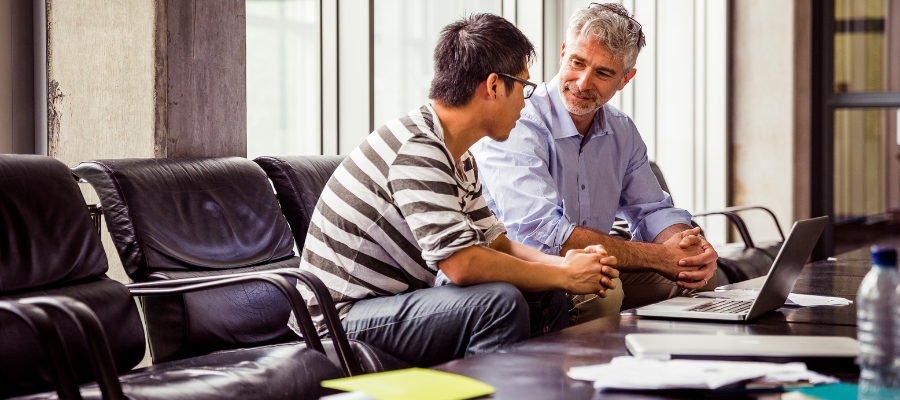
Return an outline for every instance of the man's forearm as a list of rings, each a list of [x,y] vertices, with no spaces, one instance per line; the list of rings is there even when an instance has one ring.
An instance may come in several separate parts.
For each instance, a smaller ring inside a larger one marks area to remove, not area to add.
[[[495,241],[491,243],[490,247],[498,251],[505,253],[514,257],[525,261],[536,262],[551,265],[561,265],[563,258],[559,256],[547,254],[522,244],[511,241],[505,235],[501,235]]]
[[[608,253],[616,257],[618,261],[617,267],[620,271],[635,272],[654,270],[653,266],[659,264],[667,255],[667,250],[662,245],[654,243],[635,242],[618,239],[602,233],[583,228],[576,227],[560,250],[560,254],[564,255],[568,250],[579,250],[589,246],[599,244],[605,247]]]
[[[524,292],[533,292],[551,290],[560,290],[562,285],[560,273],[557,266],[535,262],[525,261],[496,250],[475,245],[459,251],[447,259],[440,262],[439,266],[451,281],[459,285],[464,286],[490,282],[509,282]]]
[[[577,294],[586,294],[595,293],[605,298],[605,290],[615,287],[614,278],[618,277],[618,271],[611,266],[616,264],[616,258],[601,252],[573,252],[564,258],[545,254],[509,240],[502,235],[487,247],[474,245],[458,251],[446,259],[439,262],[438,266],[452,282],[462,286],[493,282],[506,282],[512,284],[524,292],[559,290]]]
[[[675,224],[668,227],[661,232],[654,238],[653,243],[661,244],[667,240],[673,235],[677,233],[692,229],[692,227],[688,225],[684,224]]]

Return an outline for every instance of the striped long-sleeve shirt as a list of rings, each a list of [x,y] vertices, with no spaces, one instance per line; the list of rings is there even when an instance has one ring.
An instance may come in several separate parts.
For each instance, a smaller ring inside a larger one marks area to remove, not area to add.
[[[390,121],[375,131],[341,163],[324,188],[312,218],[302,254],[301,269],[310,271],[323,281],[330,291],[342,318],[347,314],[354,302],[369,298],[392,295],[433,286],[438,269],[438,262],[469,246],[488,244],[506,230],[489,208],[483,198],[474,158],[468,152],[455,163],[443,140],[443,133],[437,116],[430,105],[425,105],[403,117]],[[326,329],[317,303],[312,294],[304,285],[298,284],[320,334]],[[299,334],[293,314],[288,324]]]

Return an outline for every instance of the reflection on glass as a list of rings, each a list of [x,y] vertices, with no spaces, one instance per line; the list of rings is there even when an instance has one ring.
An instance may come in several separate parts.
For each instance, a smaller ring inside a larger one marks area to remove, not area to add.
[[[896,91],[900,90],[900,30],[896,23],[900,21],[900,0],[835,0],[835,23],[834,52],[835,92],[869,92]]]
[[[374,119],[376,127],[419,107],[429,101],[428,94],[433,76],[433,51],[442,28],[452,22],[473,13],[488,13],[502,15],[502,0],[375,0],[374,5],[375,14],[374,39],[374,94],[375,98]]]
[[[248,159],[263,155],[319,154],[321,150],[320,141],[320,123],[318,11],[315,0],[246,0],[247,36],[247,93],[248,133],[247,143]]]
[[[834,201],[835,223],[848,222],[858,219],[881,215],[897,209],[900,205],[896,188],[900,172],[897,160],[900,152],[896,137],[898,109],[840,109],[835,111],[834,142]]]

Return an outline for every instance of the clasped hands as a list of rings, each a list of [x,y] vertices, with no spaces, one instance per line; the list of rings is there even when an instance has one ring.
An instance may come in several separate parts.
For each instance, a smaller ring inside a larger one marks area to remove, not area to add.
[[[708,281],[714,277],[717,266],[716,261],[718,257],[717,253],[705,238],[699,235],[701,228],[697,227],[674,234],[661,244],[667,249],[667,255],[665,262],[660,267],[659,273],[669,279],[675,281],[678,286],[690,289],[701,289]]]
[[[579,294],[587,294],[594,293],[601,297],[606,298],[606,290],[615,289],[616,283],[612,280],[619,277],[619,271],[614,267],[617,263],[617,258],[608,254],[605,248],[601,245],[591,245],[582,250],[567,250],[563,263],[570,272],[570,286],[567,290],[568,293]]]

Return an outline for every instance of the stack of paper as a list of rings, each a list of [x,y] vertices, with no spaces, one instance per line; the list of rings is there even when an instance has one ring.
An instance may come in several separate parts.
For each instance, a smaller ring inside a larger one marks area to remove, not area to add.
[[[624,356],[615,358],[608,364],[569,368],[568,376],[574,379],[592,381],[597,389],[651,390],[656,389],[716,389],[739,383],[782,383],[807,381],[814,384],[839,382],[834,378],[809,371],[804,363],[799,362],[783,364],[755,362],[680,360],[660,361]]]
[[[787,306],[810,307],[819,306],[842,306],[852,304],[852,301],[844,298],[838,297],[823,296],[800,294],[790,293],[785,304]],[[694,297],[716,298],[742,300],[753,300],[758,296],[760,289],[756,288],[742,289],[695,293]]]

